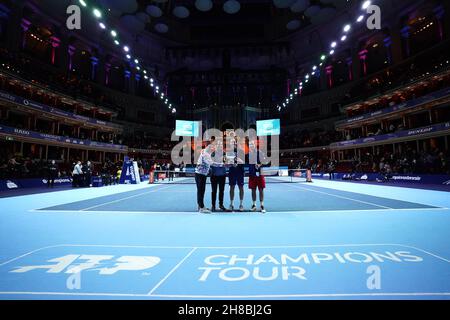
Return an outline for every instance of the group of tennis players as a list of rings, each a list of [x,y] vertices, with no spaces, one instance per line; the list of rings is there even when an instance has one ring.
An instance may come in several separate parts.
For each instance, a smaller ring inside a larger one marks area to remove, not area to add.
[[[267,163],[267,159],[262,151],[260,151],[257,144],[257,140],[252,140],[248,141],[248,152],[242,150],[247,145],[247,141],[240,141],[238,136],[233,135],[231,140],[231,145],[226,152],[224,151],[223,140],[212,137],[210,143],[202,150],[198,159],[195,171],[195,178],[197,189],[197,202],[199,212],[207,214],[216,211],[231,212],[235,211],[234,202],[236,185],[239,190],[239,211],[244,213],[244,188],[245,164],[248,163],[249,173],[249,188],[252,193],[252,201],[251,212],[257,212],[266,213],[264,205],[264,190],[266,186],[266,182],[261,170],[262,166]],[[212,205],[211,209],[206,208],[204,201],[207,179],[210,175],[212,190]],[[230,188],[230,205],[227,209],[224,205],[224,192],[227,175]],[[256,205],[257,199],[257,188],[259,191],[260,206],[259,211]],[[216,208],[217,190],[218,194],[219,206]]]

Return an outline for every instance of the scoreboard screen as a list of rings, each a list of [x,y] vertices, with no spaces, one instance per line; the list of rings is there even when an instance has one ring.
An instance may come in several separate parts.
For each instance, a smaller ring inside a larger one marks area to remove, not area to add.
[[[191,137],[195,137],[199,136],[199,122],[197,121],[192,121],[176,120],[176,135],[178,136]]]
[[[267,136],[280,135],[280,119],[271,119],[269,120],[265,120],[257,121],[257,136]]]

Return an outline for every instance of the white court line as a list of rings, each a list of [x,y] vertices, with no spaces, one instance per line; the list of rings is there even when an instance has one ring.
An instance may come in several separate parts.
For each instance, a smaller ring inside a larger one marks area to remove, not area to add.
[[[270,214],[284,214],[327,213],[346,213],[373,212],[402,211],[437,211],[450,210],[447,208],[435,207],[437,208],[412,208],[388,209],[357,209],[349,210],[345,209],[337,210],[306,210],[302,211],[298,210],[288,211],[269,211],[264,215],[259,214],[258,216],[264,217]],[[200,216],[205,216],[201,214],[194,210],[192,211],[127,211],[105,210],[101,211],[93,210],[88,211],[84,210],[82,212],[93,214],[136,214],[155,215],[168,214],[172,215],[176,214]],[[255,216],[255,212],[216,212],[206,216]],[[63,213],[80,213],[80,210],[54,210],[32,209],[27,212],[42,213],[52,213],[56,214]]]
[[[209,298],[216,299],[247,299],[258,298],[262,299],[267,298],[298,298],[333,297],[356,297],[354,296],[362,297],[366,296],[370,297],[383,296],[450,296],[450,292],[436,293],[422,293],[417,293],[352,293],[344,294],[346,293],[326,294],[303,294],[269,295],[160,295],[152,295],[152,297],[159,298],[192,298],[205,299]]]
[[[143,195],[160,191],[160,190],[164,190],[174,186],[175,185],[169,185],[169,186],[155,190],[147,191],[146,192],[131,196],[108,202],[86,208],[78,210],[79,211],[87,211],[91,209],[114,203],[121,202],[121,201],[137,197]]]
[[[318,294],[308,294],[264,295],[165,295],[157,294],[159,295],[136,294],[114,293],[87,293],[65,292],[25,292],[0,292],[0,295],[45,295],[68,296],[95,296],[118,297],[144,297],[148,299],[151,298],[163,298],[208,299],[250,299],[289,298],[305,298],[348,297],[393,297],[397,296],[414,297],[441,296],[450,296],[450,292],[434,293],[425,292],[425,293],[418,292],[410,293],[354,293]]]
[[[152,288],[148,295],[152,295],[153,292],[157,289],[169,278],[171,274],[177,270],[179,266],[195,252],[197,248],[194,247],[176,266],[162,279],[161,280],[156,286]]]
[[[329,193],[322,191],[315,190],[307,188],[299,187],[295,185],[291,187],[297,187],[297,189],[301,189],[313,192],[324,194],[339,198],[353,201],[370,205],[386,209],[392,210],[396,210],[396,209],[389,207],[376,204],[368,202],[355,199],[347,197],[337,195]]]

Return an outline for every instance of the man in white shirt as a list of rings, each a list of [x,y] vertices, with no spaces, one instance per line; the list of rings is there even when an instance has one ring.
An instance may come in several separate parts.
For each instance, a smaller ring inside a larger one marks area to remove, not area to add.
[[[77,161],[76,165],[75,165],[72,173],[73,179],[73,185],[76,187],[80,186],[80,178],[82,175],[83,174],[82,170],[81,161]]]

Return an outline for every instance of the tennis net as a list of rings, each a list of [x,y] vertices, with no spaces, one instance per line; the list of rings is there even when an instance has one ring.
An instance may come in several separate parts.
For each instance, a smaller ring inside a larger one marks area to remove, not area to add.
[[[265,177],[266,183],[299,183],[306,182],[306,169],[279,169],[263,168],[261,175]],[[158,170],[153,172],[153,175],[150,175],[150,182],[157,184],[195,184],[195,172],[191,171],[178,171]],[[246,170],[243,183],[248,184],[249,176],[248,172]],[[210,184],[210,179],[208,178],[206,183]]]

